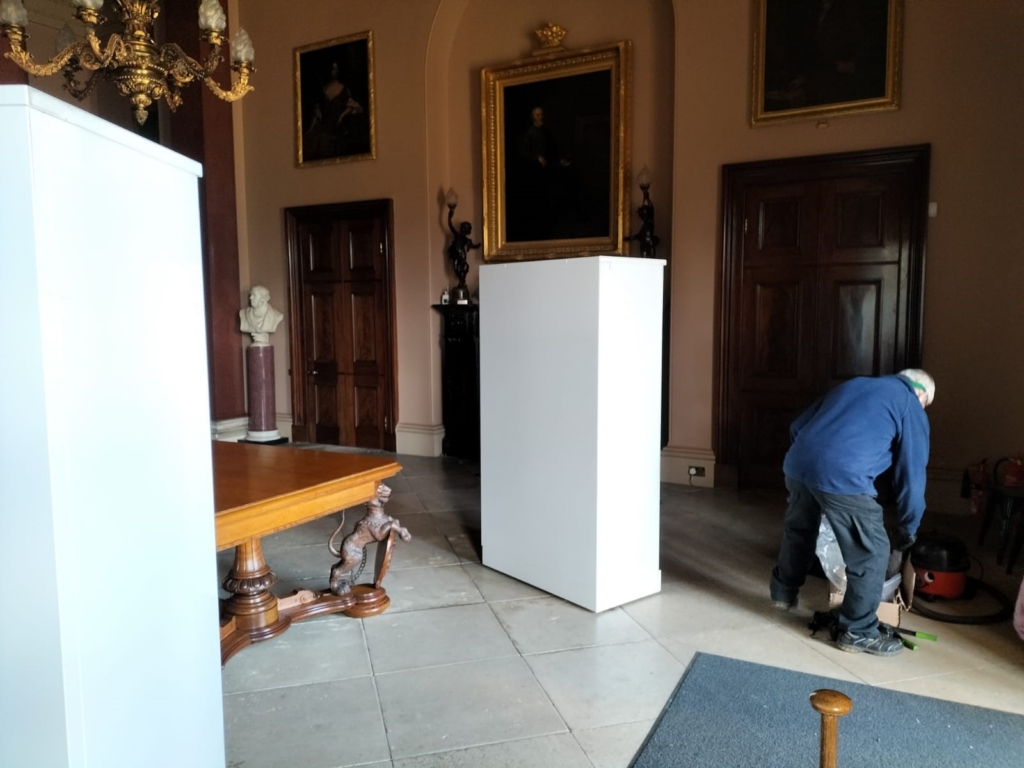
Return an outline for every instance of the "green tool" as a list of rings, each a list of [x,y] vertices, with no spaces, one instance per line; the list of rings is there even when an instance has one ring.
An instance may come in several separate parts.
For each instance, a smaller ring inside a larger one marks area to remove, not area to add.
[[[938,639],[936,635],[931,634],[898,627],[899,628],[895,628],[896,633],[900,635],[907,635],[928,641],[937,642]]]

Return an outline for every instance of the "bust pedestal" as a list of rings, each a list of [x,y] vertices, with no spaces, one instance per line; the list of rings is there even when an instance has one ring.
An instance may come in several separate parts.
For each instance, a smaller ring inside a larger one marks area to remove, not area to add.
[[[247,348],[248,400],[249,424],[245,441],[256,443],[278,443],[287,442],[276,427],[275,401],[274,364],[273,348],[267,343],[255,342]]]

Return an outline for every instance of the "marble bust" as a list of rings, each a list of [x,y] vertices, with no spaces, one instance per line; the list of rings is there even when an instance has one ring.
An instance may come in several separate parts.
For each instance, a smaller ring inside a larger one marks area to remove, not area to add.
[[[274,332],[283,318],[283,314],[271,306],[269,302],[270,295],[267,288],[257,285],[252,288],[249,295],[250,306],[239,311],[241,331],[250,333],[254,344],[259,345],[269,344],[269,334]]]

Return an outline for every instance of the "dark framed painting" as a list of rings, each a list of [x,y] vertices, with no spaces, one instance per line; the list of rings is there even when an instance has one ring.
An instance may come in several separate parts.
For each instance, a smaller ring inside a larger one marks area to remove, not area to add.
[[[297,48],[294,52],[296,131],[296,164],[303,167],[376,158],[373,42],[372,31],[367,31]]]
[[[630,44],[628,40],[603,47],[546,55],[482,71],[483,227],[483,259],[490,261],[537,259],[594,254],[620,254],[625,252],[624,227],[628,222],[629,192],[626,182],[629,168]]]
[[[893,110],[899,108],[903,13],[903,0],[756,0],[753,45],[753,86],[751,124],[756,125],[796,119],[818,119],[849,114]]]

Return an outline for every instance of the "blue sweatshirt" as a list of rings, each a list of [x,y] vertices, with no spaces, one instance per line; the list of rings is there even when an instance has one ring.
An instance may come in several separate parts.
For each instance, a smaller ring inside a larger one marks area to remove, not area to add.
[[[790,429],[792,444],[784,460],[784,474],[828,494],[876,496],[874,480],[879,475],[893,465],[900,529],[912,535],[916,532],[925,508],[924,495],[929,448],[930,428],[928,419],[909,381],[897,375],[877,378],[855,378],[837,386],[796,419]]]

